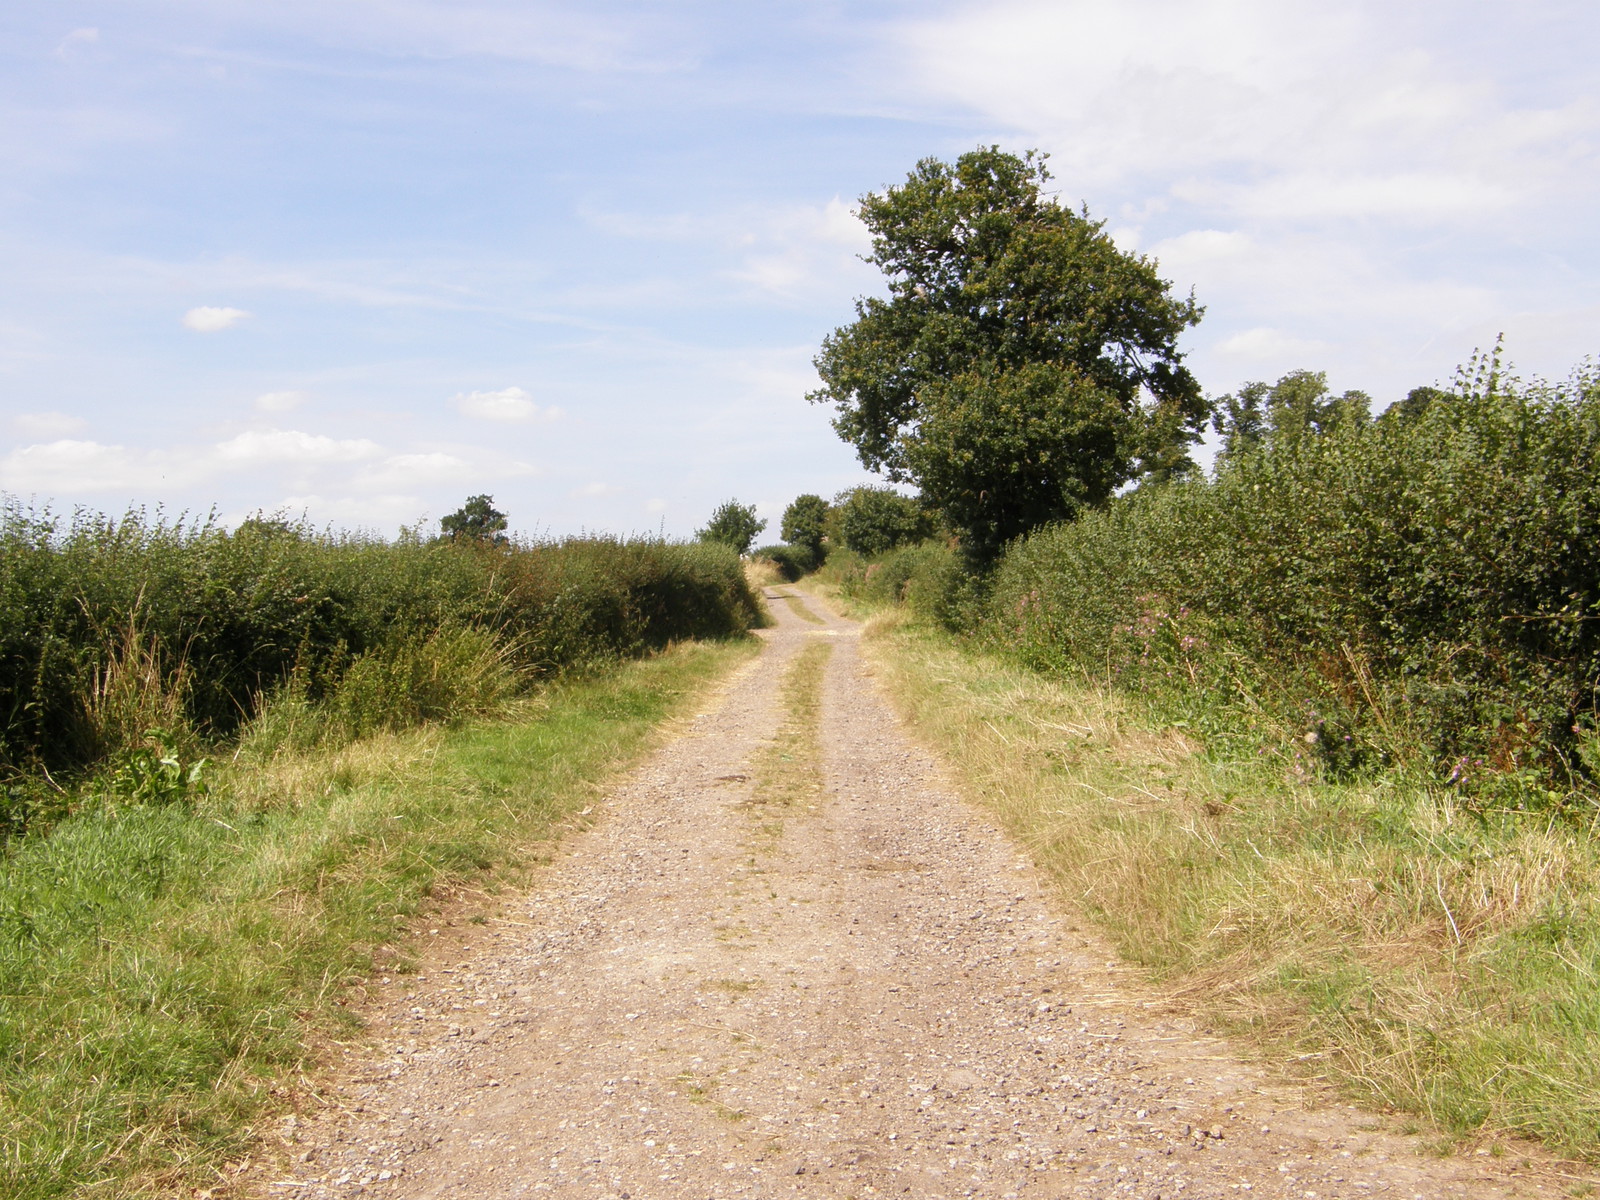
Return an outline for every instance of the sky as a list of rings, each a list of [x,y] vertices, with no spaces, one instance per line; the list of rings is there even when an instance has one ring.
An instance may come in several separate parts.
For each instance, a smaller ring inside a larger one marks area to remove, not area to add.
[[[917,161],[987,145],[1048,151],[1061,202],[1082,207],[1207,311],[1181,344],[1210,395],[1307,367],[1387,404],[1418,384],[1447,383],[1456,366],[1500,335],[1520,372],[1559,379],[1600,346],[1599,20],[1588,2],[1168,0],[765,0],[588,0],[10,0],[0,18],[0,488],[22,504],[118,513],[131,505],[237,521],[260,510],[388,536],[407,526],[428,531],[472,494],[488,493],[527,537],[593,532],[689,536],[724,499],[753,503],[773,525],[792,498],[873,482],[807,395],[819,342],[882,286],[853,207],[862,195],[902,181]]]

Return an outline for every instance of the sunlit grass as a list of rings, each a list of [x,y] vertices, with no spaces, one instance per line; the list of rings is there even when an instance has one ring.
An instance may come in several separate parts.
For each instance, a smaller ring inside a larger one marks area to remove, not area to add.
[[[1563,1152],[1600,1158],[1600,852],[1592,833],[1542,816],[1463,813],[1439,787],[1399,777],[1336,786],[1304,773],[1293,758],[1269,751],[1234,761],[1211,755],[1183,729],[1164,728],[1136,700],[1024,670],[897,616],[879,616],[865,645],[883,681],[918,729],[1054,879],[1068,903],[1083,909],[1165,990],[1293,1062],[1373,1102],[1423,1114],[1457,1137],[1508,1132],[1544,1139]]]
[[[214,777],[211,794],[190,805],[84,810],[44,835],[18,841],[0,869],[0,1193],[13,1200],[79,1195],[172,1195],[182,1186],[205,1185],[249,1143],[249,1122],[309,1065],[318,1036],[350,1027],[340,993],[375,967],[405,971],[411,956],[410,923],[419,911],[457,888],[501,888],[524,879],[544,844],[577,820],[607,779],[642,755],[671,716],[686,712],[713,682],[755,651],[750,641],[680,646],[644,661],[554,685],[512,718],[448,730],[437,726],[377,735],[339,748],[240,759]]]

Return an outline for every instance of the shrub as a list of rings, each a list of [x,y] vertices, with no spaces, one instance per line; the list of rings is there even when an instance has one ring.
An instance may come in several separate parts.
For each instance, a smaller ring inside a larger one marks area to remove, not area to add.
[[[792,583],[819,566],[822,558],[821,552],[803,544],[779,544],[756,548],[753,557],[773,562],[782,578]]]
[[[984,580],[969,573],[961,557],[945,542],[926,542],[913,546],[899,547],[873,559],[847,551],[831,555],[823,575],[847,597],[874,605],[904,605],[914,612],[951,629],[965,628],[973,619],[968,614],[982,593]]]
[[[871,556],[880,555],[894,548],[919,542],[931,534],[931,521],[917,501],[886,487],[858,487],[836,497],[836,520],[839,539],[845,547],[858,554]]]
[[[1178,690],[1293,729],[1312,755],[1335,771],[1422,754],[1450,781],[1486,793],[1510,778],[1566,779],[1590,771],[1577,747],[1594,722],[1600,673],[1600,377],[1588,367],[1563,386],[1509,383],[1482,369],[1404,419],[1356,422],[1229,456],[1214,479],[1141,490],[1073,523],[1043,530],[1009,550],[996,575],[985,635],[1038,667],[1111,676],[1141,689]]]
[[[757,604],[731,547],[592,537],[517,546],[476,539],[385,542],[363,536],[327,534],[277,519],[249,520],[231,533],[209,520],[169,522],[134,511],[119,520],[79,512],[68,522],[8,500],[0,512],[0,772],[14,780],[45,770],[73,772],[146,745],[146,730],[161,728],[185,746],[231,738],[247,725],[265,742],[296,743],[318,726],[347,735],[477,711],[537,677],[654,650],[675,641],[740,633],[759,621]],[[41,811],[36,790],[8,784],[6,794],[30,812]],[[18,825],[21,808],[0,818]]]

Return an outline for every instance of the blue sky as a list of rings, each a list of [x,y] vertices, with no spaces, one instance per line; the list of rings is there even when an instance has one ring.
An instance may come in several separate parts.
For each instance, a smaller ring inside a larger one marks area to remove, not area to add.
[[[1306,366],[1385,401],[1438,380],[1500,332],[1524,373],[1560,376],[1597,348],[1600,21],[1581,3],[1304,3],[1281,0],[722,3],[539,3],[528,0],[123,0],[101,3],[11,0],[0,26],[0,490],[68,508],[305,512],[313,521],[390,533],[489,491],[523,533],[692,531],[721,499],[740,497],[774,519],[798,492],[831,493],[867,479],[806,394],[818,342],[877,284],[853,201],[902,178],[917,159],[989,144],[1048,150],[1064,202],[1082,204],[1208,309],[1184,345],[1210,393]]]

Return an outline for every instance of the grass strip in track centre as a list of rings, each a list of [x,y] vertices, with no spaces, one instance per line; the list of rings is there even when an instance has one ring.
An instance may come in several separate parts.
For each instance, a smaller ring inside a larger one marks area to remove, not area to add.
[[[785,715],[773,742],[756,755],[752,805],[815,806],[822,792],[820,729],[823,679],[834,646],[830,640],[810,640],[789,662],[779,686]]]
[[[1496,1152],[1506,1134],[1537,1138],[1561,1154],[1600,1160],[1600,847],[1590,832],[1522,813],[1476,818],[1453,809],[1448,792],[1395,778],[1336,784],[1296,776],[1289,760],[1269,753],[1247,762],[1220,761],[1179,730],[1163,727],[1129,698],[1019,668],[895,614],[871,624],[863,647],[917,732],[963,775],[969,794],[991,810],[1055,880],[1068,902],[1101,924],[1127,959],[1146,967],[1162,989],[1365,1102],[1424,1116],[1440,1128],[1437,1149],[1474,1141]]]
[[[777,598],[782,599],[788,606],[792,612],[806,622],[817,625],[824,625],[826,621],[809,607],[801,595],[791,592],[777,593]]]
[[[376,966],[407,970],[409,918],[453,888],[500,888],[524,878],[546,844],[575,822],[607,781],[658,742],[664,721],[685,711],[759,644],[748,641],[691,645],[550,687],[516,719],[377,737],[334,750],[223,771],[198,805],[82,812],[44,836],[19,842],[0,864],[0,1195],[16,1200],[52,1197],[168,1195],[221,1185],[225,1163],[248,1150],[251,1126],[312,1067],[307,1044],[351,1026],[339,993]]]

